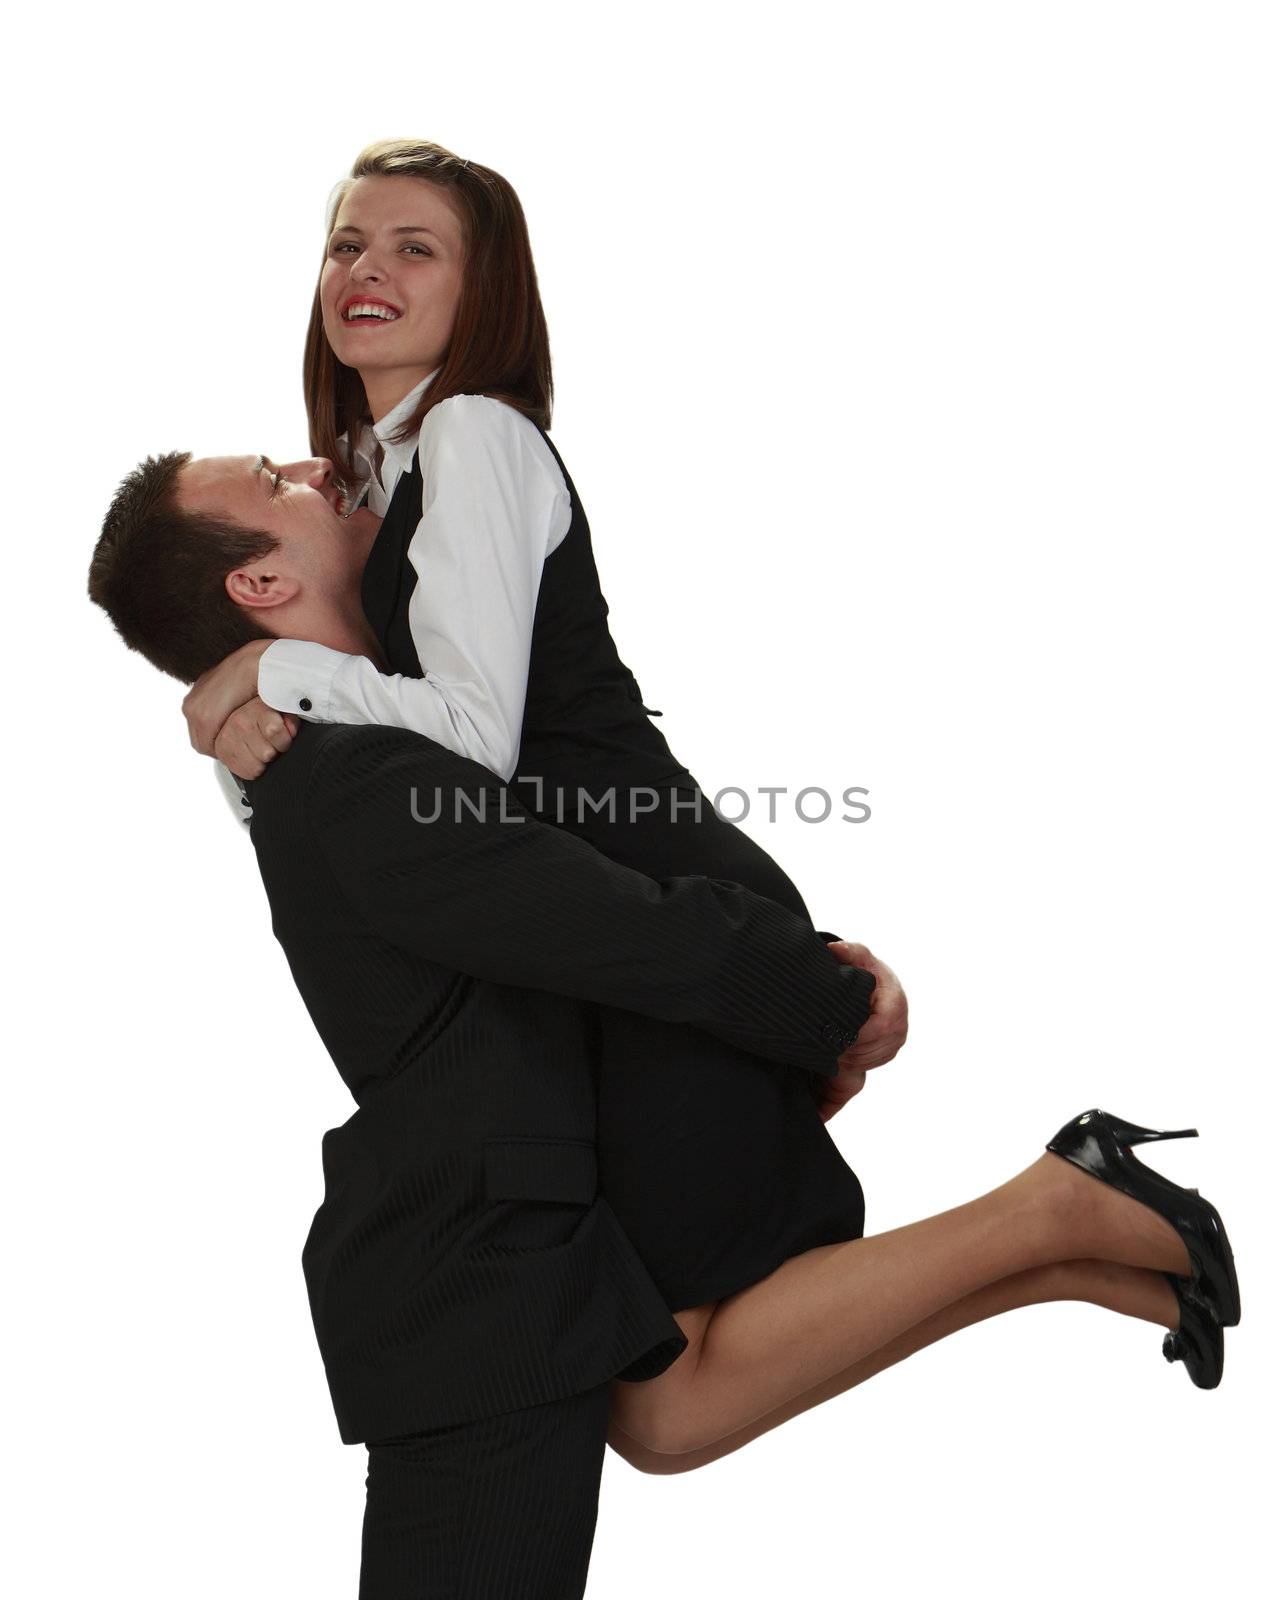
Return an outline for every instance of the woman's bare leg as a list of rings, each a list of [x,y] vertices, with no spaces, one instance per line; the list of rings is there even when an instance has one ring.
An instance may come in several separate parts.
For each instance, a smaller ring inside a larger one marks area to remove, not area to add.
[[[1188,1252],[1176,1231],[1158,1213],[1047,1151],[1021,1173],[980,1198],[929,1218],[870,1237],[810,1250],[792,1258],[759,1283],[718,1303],[698,1343],[656,1380],[617,1386],[612,1415],[619,1429],[652,1450],[677,1454],[702,1448],[739,1431],[848,1369],[952,1304],[1018,1273],[1088,1257],[1156,1271],[1191,1272]]]
[[[714,1443],[678,1455],[656,1451],[630,1437],[615,1419],[615,1398],[632,1385],[613,1380],[611,1420],[608,1438],[611,1447],[638,1469],[654,1475],[672,1475],[708,1465],[794,1417],[842,1393],[929,1345],[972,1324],[1023,1306],[1061,1300],[1084,1301],[1170,1328],[1178,1326],[1180,1305],[1162,1272],[1096,1260],[1076,1260],[1027,1269],[992,1283],[940,1309],[858,1361]],[[692,1338],[702,1333],[714,1308],[704,1307],[676,1315]]]

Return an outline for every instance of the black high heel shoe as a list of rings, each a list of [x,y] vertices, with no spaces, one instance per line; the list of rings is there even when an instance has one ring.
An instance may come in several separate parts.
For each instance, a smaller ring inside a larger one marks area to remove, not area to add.
[[[1048,1143],[1046,1148],[1147,1206],[1169,1221],[1185,1242],[1193,1268],[1193,1277],[1182,1282],[1195,1284],[1198,1297],[1209,1303],[1220,1325],[1236,1326],[1240,1319],[1240,1297],[1233,1255],[1224,1225],[1214,1206],[1192,1189],[1181,1187],[1143,1164],[1131,1152],[1131,1145],[1152,1141],[1198,1135],[1196,1129],[1165,1131],[1139,1127],[1095,1107],[1070,1120]]]
[[[1223,1329],[1211,1304],[1197,1294],[1192,1280],[1170,1273],[1164,1273],[1175,1291],[1180,1307],[1179,1328],[1165,1332],[1162,1349],[1167,1362],[1181,1360],[1195,1385],[1206,1390],[1217,1387],[1222,1378],[1224,1359]]]

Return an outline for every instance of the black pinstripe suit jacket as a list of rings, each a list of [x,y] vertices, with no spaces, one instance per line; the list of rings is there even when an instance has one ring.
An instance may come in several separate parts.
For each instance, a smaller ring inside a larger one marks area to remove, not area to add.
[[[870,974],[840,966],[805,920],[738,885],[694,875],[657,882],[612,861],[569,833],[534,819],[490,771],[410,731],[304,723],[292,749],[251,786],[251,832],[278,936],[309,1012],[359,1109],[323,1139],[324,1195],[301,1254],[313,1318],[342,1439],[349,1444],[536,1404],[621,1376],[650,1377],[665,1368],[686,1343],[596,1183],[594,1078],[597,1002],[699,1027],[793,1068],[833,1076],[836,1058],[869,1014]]]

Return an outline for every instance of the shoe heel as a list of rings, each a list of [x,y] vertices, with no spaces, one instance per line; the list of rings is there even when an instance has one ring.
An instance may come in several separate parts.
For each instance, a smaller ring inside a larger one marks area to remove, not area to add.
[[[1231,1245],[1219,1213],[1198,1191],[1174,1183],[1140,1161],[1130,1146],[1162,1139],[1197,1136],[1197,1129],[1155,1130],[1127,1122],[1099,1108],[1092,1108],[1070,1120],[1047,1142],[1046,1149],[1145,1204],[1168,1220],[1185,1241],[1192,1266],[1191,1278],[1200,1296],[1208,1301],[1222,1327],[1236,1326],[1240,1319],[1240,1294]]]
[[[1195,1127],[1179,1130],[1157,1130],[1146,1128],[1124,1121],[1106,1113],[1106,1122],[1112,1135],[1120,1144],[1130,1145],[1183,1137],[1198,1137],[1198,1131]]]

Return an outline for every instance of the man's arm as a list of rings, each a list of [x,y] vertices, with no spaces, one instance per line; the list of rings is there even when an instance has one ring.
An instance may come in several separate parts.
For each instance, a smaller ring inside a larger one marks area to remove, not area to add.
[[[412,732],[389,728],[341,729],[328,736],[308,779],[307,810],[320,849],[347,898],[379,935],[426,958],[478,977],[602,1003],[703,1028],[751,1052],[828,1077],[866,1019],[875,979],[868,972],[838,963],[812,928],[795,914],[735,883],[693,875],[656,881],[610,860],[589,844],[533,817],[491,771]]]

